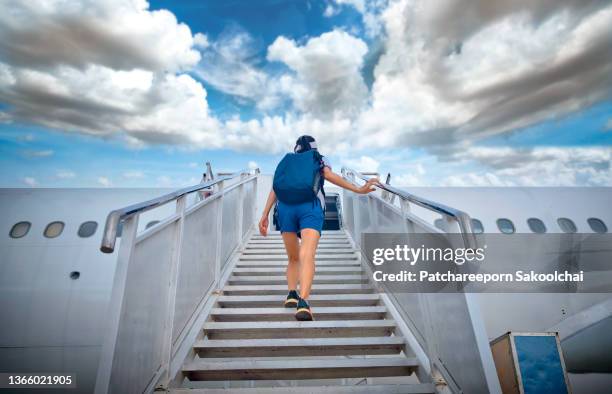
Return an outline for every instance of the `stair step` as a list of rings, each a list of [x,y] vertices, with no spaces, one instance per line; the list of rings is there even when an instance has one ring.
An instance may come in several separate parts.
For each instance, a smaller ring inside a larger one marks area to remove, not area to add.
[[[247,245],[278,245],[283,246],[284,244],[283,239],[252,239],[247,242]],[[319,245],[350,245],[350,241],[347,239],[341,239],[336,238],[336,239],[319,239]]]
[[[284,260],[269,260],[265,261],[255,260],[240,260],[236,263],[236,267],[287,267],[287,261],[286,256]],[[354,259],[356,260],[317,260],[316,265],[317,269],[322,266],[361,266],[361,261]]]
[[[287,268],[280,268],[282,267],[274,268],[271,267],[267,268],[236,268],[232,271],[233,276],[255,276],[268,275],[275,276],[285,274]],[[362,274],[362,271],[360,267],[354,267],[350,266],[344,267],[329,267],[326,266],[322,267],[316,267],[316,276],[320,275],[324,276],[331,275],[355,275]]]
[[[309,301],[313,308],[339,306],[371,306],[378,305],[380,301],[380,296],[374,292],[369,294],[343,294],[321,295],[310,295]],[[228,308],[235,307],[245,308],[276,307],[282,305],[286,298],[286,294],[281,295],[258,295],[236,296],[230,296],[224,295],[217,298],[217,302],[220,307]]]
[[[343,235],[325,235],[319,239],[320,242],[324,241],[333,242],[350,242],[349,238]],[[283,242],[283,238],[280,236],[271,236],[263,237],[258,235],[251,238],[248,242],[259,241],[272,241]]]
[[[278,276],[231,276],[228,280],[229,285],[243,285],[286,284],[287,282],[286,276],[276,275]],[[368,283],[368,277],[360,274],[358,275],[327,275],[315,276],[313,283],[315,284],[319,283],[321,284],[325,283],[330,284],[347,284],[351,283],[356,284],[362,283],[363,284]]]
[[[371,385],[366,384],[339,386],[311,386],[291,387],[291,394],[336,394],[355,393],[378,394],[434,394],[436,391],[432,384],[427,383],[423,384],[403,384],[393,385],[389,384]],[[271,394],[288,393],[288,387],[259,387],[255,388],[231,388],[231,394]],[[170,394],[226,394],[230,391],[226,389],[171,389]]]
[[[248,248],[243,251],[243,255],[274,254],[281,254],[286,255],[286,251],[283,246],[282,248]],[[355,253],[355,249],[343,247],[345,248],[332,248],[324,249],[318,248],[318,255],[325,256],[323,255],[344,254],[348,254]]]
[[[417,362],[415,358],[394,357],[390,358],[336,359],[277,360],[234,360],[221,362],[217,361],[211,362],[204,359],[196,360],[185,365],[182,372],[191,380],[256,380],[285,379],[315,379],[369,377],[398,376],[410,375],[417,367]]]
[[[284,242],[262,243],[256,243],[250,242],[245,245],[246,250],[252,249],[271,248],[276,249],[280,249],[284,250]],[[352,248],[351,244],[347,242],[345,243],[335,243],[319,242],[318,248],[323,250],[327,249],[344,248]]]
[[[267,254],[247,255],[243,254],[239,257],[241,261],[250,261],[254,260],[265,261],[275,261],[277,260],[284,261],[288,260],[286,254]],[[345,260],[356,259],[357,255],[353,253],[331,254],[322,254],[318,253],[315,257],[316,261],[323,260]]]
[[[343,231],[323,231],[321,238],[347,238],[347,234]],[[269,232],[265,237],[260,234],[256,233],[252,235],[251,239],[264,239],[277,238],[282,239],[282,236],[280,232],[274,231],[276,232]]]
[[[390,337],[330,338],[304,338],[260,339],[232,340],[200,340],[195,343],[194,348],[200,357],[275,357],[312,356],[361,355],[399,354],[403,350],[405,342],[404,337]]]
[[[260,237],[258,238],[252,238],[246,242],[249,243],[261,243],[259,242],[275,244],[273,243],[283,244],[284,242],[283,237],[266,237],[264,238]],[[350,240],[346,237],[324,237],[319,239],[319,244],[324,243],[335,243],[350,244]]]
[[[391,320],[336,320],[332,321],[273,321],[251,322],[208,322],[204,324],[204,331],[210,339],[224,339],[301,338],[340,337],[357,337],[388,336],[392,334],[395,328],[395,322]]]
[[[282,307],[287,293],[286,276],[287,257],[280,233],[274,232],[265,237],[253,235],[242,251],[233,271],[203,326],[204,339],[195,340],[194,349],[198,355],[183,366],[183,374],[189,381],[288,380],[393,377],[401,377],[402,384],[392,385],[397,379],[378,385],[361,384],[357,386],[345,385],[316,387],[312,386],[290,386],[291,392],[316,394],[329,393],[435,393],[432,384],[406,384],[413,380],[402,378],[413,373],[418,366],[417,359],[405,357],[406,343],[403,337],[395,336],[396,322],[388,317],[388,311],[362,271],[360,256],[353,248],[346,233],[341,231],[324,231],[316,256],[317,271],[310,299],[316,320],[307,322],[296,321],[294,317],[295,309]],[[196,394],[230,392],[241,393],[276,393],[287,392],[288,387],[229,388],[224,389],[171,389],[174,394]],[[322,384],[318,381],[309,384]]]
[[[325,235],[334,234],[346,234],[344,230],[326,230],[324,233]],[[280,235],[281,233],[280,231],[274,230],[270,230],[269,232],[268,230],[268,235]],[[256,233],[255,236],[260,236],[260,235]]]
[[[325,234],[345,234],[345,231],[343,230],[331,230],[331,229],[325,231]],[[276,230],[269,230],[268,233],[268,235],[280,235],[281,233],[280,231]],[[257,233],[256,233],[253,235],[259,236],[261,236]]]
[[[295,308],[275,307],[271,308],[213,308],[210,315],[213,321],[225,322],[234,321],[294,321]],[[387,312],[386,307],[382,306],[333,307],[323,307],[313,308],[313,313],[315,313],[316,320],[335,320],[346,319],[359,320],[380,319],[384,318]]]
[[[263,295],[282,294],[286,295],[288,292],[286,285],[228,285],[223,288],[223,295]],[[362,284],[318,284],[314,283],[312,287],[311,294],[342,294],[371,293],[375,291],[371,286]]]

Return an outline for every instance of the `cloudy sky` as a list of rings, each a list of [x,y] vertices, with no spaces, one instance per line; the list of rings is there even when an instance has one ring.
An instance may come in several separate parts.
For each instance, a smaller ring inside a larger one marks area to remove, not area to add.
[[[89,187],[178,186],[198,182],[206,160],[219,172],[256,166],[269,173],[301,133],[313,134],[337,171],[342,165],[393,174],[393,183],[403,185],[502,186],[612,186],[612,1],[588,0],[441,1],[393,0],[226,0],[222,1],[66,0],[0,0],[0,187]]]

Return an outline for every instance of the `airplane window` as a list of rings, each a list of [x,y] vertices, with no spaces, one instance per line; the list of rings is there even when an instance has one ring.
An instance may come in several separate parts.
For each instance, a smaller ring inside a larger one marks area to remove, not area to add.
[[[439,229],[443,231],[444,231],[444,220],[440,218],[439,218],[434,221],[434,226]]]
[[[589,218],[587,221],[589,225],[592,230],[593,231],[597,233],[607,233],[608,230],[607,227],[603,221],[599,219],[595,218]]]
[[[542,220],[541,220],[537,218],[529,218],[527,221],[528,225],[530,229],[533,233],[546,233],[547,231],[546,227]]]
[[[78,232],[78,236],[82,238],[86,238],[90,237],[95,234],[96,231],[98,226],[98,223],[94,221],[87,221],[83,223],[79,226]]]
[[[497,220],[497,225],[500,231],[501,232],[505,234],[511,234],[515,232],[515,228],[512,222],[508,219],[504,218],[501,218]]]
[[[471,222],[473,233],[478,234],[480,234],[484,232],[484,228],[482,222],[478,219],[473,218],[472,217]]]
[[[9,234],[11,238],[21,238],[28,234],[30,227],[31,229],[31,223],[26,221],[22,221],[15,224],[11,229]]]
[[[557,221],[559,226],[563,232],[568,233],[576,233],[577,229],[574,223],[571,219],[565,218],[558,218]]]
[[[48,238],[55,238],[59,236],[62,232],[64,228],[65,224],[63,222],[59,221],[55,221],[48,224],[44,231],[44,236]]]
[[[152,220],[154,221],[149,222],[146,226],[145,228],[147,229],[159,223],[161,221],[157,220]]]

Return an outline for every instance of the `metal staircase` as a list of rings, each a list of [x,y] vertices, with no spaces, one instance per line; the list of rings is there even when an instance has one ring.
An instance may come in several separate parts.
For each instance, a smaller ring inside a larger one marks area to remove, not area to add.
[[[418,368],[418,364],[380,297],[375,291],[362,271],[359,257],[343,231],[328,231],[321,239],[316,262],[317,269],[312,291],[311,302],[316,321],[300,323],[294,319],[294,308],[284,308],[283,304],[287,291],[285,275],[286,256],[280,234],[274,233],[266,237],[254,234],[244,247],[232,272],[209,314],[200,336],[194,344],[192,356],[182,367],[183,382],[181,386],[192,390],[174,389],[173,393],[262,392],[285,392],[290,385],[292,392],[339,392],[434,393],[433,384],[418,382],[413,372]],[[386,382],[372,384],[372,378],[393,377]],[[201,381],[213,381],[221,384],[202,384]]]
[[[461,233],[466,247],[472,247],[474,240],[467,213],[415,196],[387,184],[379,186],[382,192],[359,195],[345,190],[334,198],[337,216],[328,218],[343,223],[337,231],[324,231],[316,257],[316,274],[310,299],[316,321],[299,322],[294,319],[294,310],[282,307],[287,293],[285,273],[287,262],[280,234],[254,235],[258,206],[272,184],[256,170],[213,176],[211,172],[201,183],[109,212],[100,248],[103,253],[113,253],[120,238],[95,389],[96,394],[170,392],[177,394],[230,393],[331,393],[501,393],[477,302],[468,294],[419,294],[388,291],[383,284],[369,282],[372,267],[360,242],[363,233],[441,233],[412,212],[412,206],[432,211],[446,220],[448,232]],[[166,218],[147,228],[139,221],[148,211],[165,207]],[[343,177],[353,183],[368,179],[356,171],[343,169]]]

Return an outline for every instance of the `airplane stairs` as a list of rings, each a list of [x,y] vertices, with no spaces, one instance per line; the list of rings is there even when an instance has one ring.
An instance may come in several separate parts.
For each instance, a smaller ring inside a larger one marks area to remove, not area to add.
[[[359,257],[343,230],[323,232],[317,255],[315,278],[310,301],[316,321],[300,323],[294,319],[294,309],[282,307],[287,291],[285,275],[286,257],[279,232],[264,237],[254,234],[245,245],[229,278],[219,295],[179,375],[171,392],[176,394],[231,393],[435,393],[432,383],[420,383],[416,376],[418,364],[383,300],[370,284],[362,269]]]
[[[119,246],[95,386],[95,394],[170,392],[177,394],[229,393],[353,393],[501,393],[485,329],[476,300],[468,295],[388,292],[369,280],[369,267],[361,259],[363,250],[355,239],[365,232],[439,232],[409,210],[413,204],[447,218],[449,232],[461,233],[466,248],[476,245],[469,214],[416,196],[386,184],[378,186],[385,191],[364,196],[344,191],[342,197],[330,194],[330,221],[338,222],[334,230],[325,230],[318,249],[316,274],[311,299],[316,321],[296,322],[293,310],[282,307],[287,291],[285,278],[286,256],[279,232],[263,237],[253,234],[258,196],[265,185],[258,171],[242,171],[232,174],[207,175],[204,182],[109,212],[99,250],[113,254],[119,236]],[[138,226],[141,214],[166,204],[175,204],[173,213],[151,227]],[[368,181],[364,174],[344,168],[341,175],[349,182]]]

